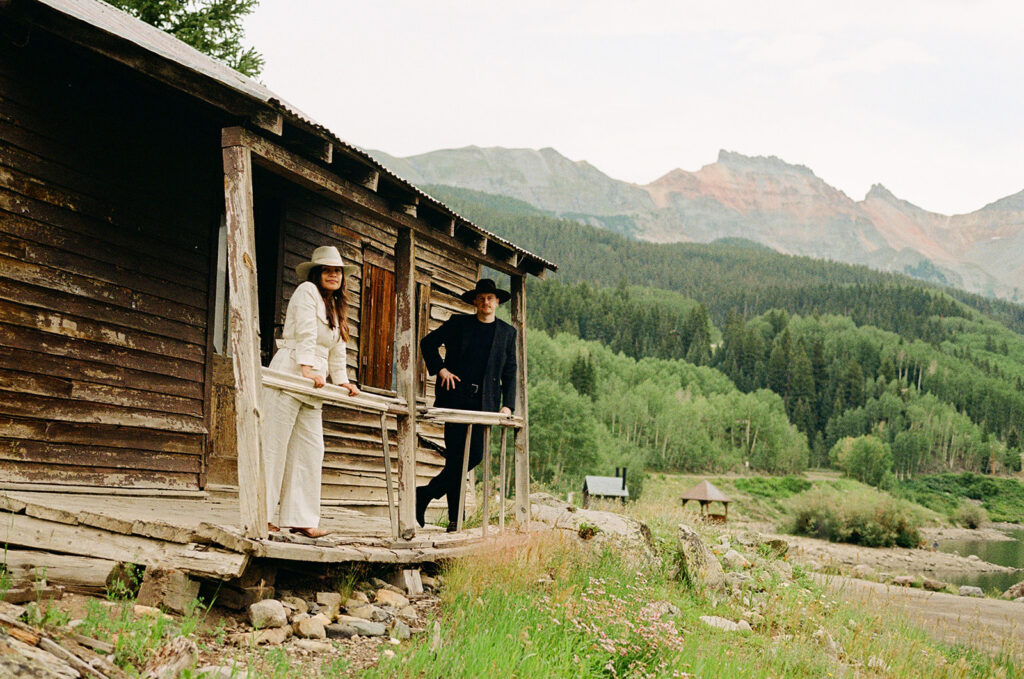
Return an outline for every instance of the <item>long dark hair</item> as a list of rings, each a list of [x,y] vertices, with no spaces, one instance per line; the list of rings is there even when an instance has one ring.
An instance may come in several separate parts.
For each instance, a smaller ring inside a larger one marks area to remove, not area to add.
[[[307,276],[307,280],[314,283],[325,303],[329,326],[332,330],[340,326],[342,339],[347,342],[350,335],[347,315],[349,307],[349,301],[345,283],[345,274],[342,275],[342,286],[336,291],[327,291],[321,285],[322,266],[313,266]]]

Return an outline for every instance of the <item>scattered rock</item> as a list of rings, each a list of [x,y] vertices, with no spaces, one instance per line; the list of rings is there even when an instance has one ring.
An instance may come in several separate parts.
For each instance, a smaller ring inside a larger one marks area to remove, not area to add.
[[[380,655],[384,658],[390,659],[395,657],[396,655],[395,651],[394,651],[390,649],[385,649]]]
[[[349,609],[348,614],[352,617],[378,622],[386,621],[389,617],[387,613],[380,608],[372,604],[368,604],[353,609]]]
[[[349,602],[355,602],[355,605],[358,605],[370,603],[368,596],[364,592],[356,590],[357,591],[353,591],[350,597],[346,603],[346,607],[350,607],[348,605]]]
[[[786,556],[789,552],[789,544],[786,540],[779,538],[771,538],[762,543],[771,553],[780,558]]]
[[[342,598],[340,594],[335,592],[318,592],[316,595],[316,602],[320,607],[323,614],[329,618],[328,622],[336,618],[340,611],[342,603]]]
[[[435,578],[431,576],[427,575],[421,573],[420,577],[421,583],[424,588],[428,588],[436,591],[437,587]]]
[[[208,665],[198,669],[195,676],[201,679],[248,679],[249,674],[241,665],[222,665],[218,666]]]
[[[253,627],[260,629],[286,626],[288,623],[287,615],[284,606],[281,601],[274,599],[268,599],[252,604],[249,608],[249,613],[250,621]]]
[[[780,578],[786,580],[793,580],[793,570],[792,566],[789,562],[781,560],[776,560],[771,562],[770,569]]]
[[[831,656],[838,657],[844,655],[843,650],[828,631],[823,628],[820,628],[812,634],[812,638],[816,639],[827,651]]]
[[[717,616],[700,616],[700,621],[709,626],[731,632],[741,631],[742,629],[739,623]],[[749,629],[749,623],[746,628]]]
[[[721,559],[724,566],[733,570],[737,570],[750,567],[751,563],[748,559],[734,549],[728,550]]]
[[[334,623],[325,627],[325,631],[327,638],[349,638],[353,636],[357,636],[358,632],[355,626],[347,623]]]
[[[531,509],[531,517],[554,528],[568,531],[578,535],[581,528],[585,525],[597,530],[590,542],[598,545],[609,544],[617,544],[628,548],[627,554],[636,555],[649,560],[654,558],[651,532],[647,525],[634,519],[610,512],[578,508],[547,493],[534,493],[530,495]]]
[[[696,587],[719,588],[725,584],[725,574],[717,558],[704,544],[696,530],[685,524],[679,524],[677,528],[677,540],[678,578],[686,580]]]
[[[312,639],[298,639],[293,642],[293,646],[304,651],[312,653],[322,653],[331,651],[333,648],[330,643],[323,641],[319,641]]]
[[[752,631],[751,625],[745,620],[742,619],[736,623],[738,631]]]
[[[904,587],[913,587],[916,581],[915,577],[907,575],[903,576],[897,576],[893,578],[892,583],[894,585]]]
[[[156,618],[163,617],[168,617],[159,609],[154,607],[136,604],[132,607],[133,614],[137,617],[152,617]]]
[[[1024,597],[1024,580],[1008,588],[1003,596],[1006,598],[1015,600],[1021,597]]]
[[[753,581],[753,577],[747,573],[739,572],[731,572],[724,574],[727,581],[733,588],[737,588],[741,587],[745,584]]]
[[[381,589],[376,592],[375,598],[376,604],[392,606],[397,609],[401,609],[409,605],[410,601],[406,597],[401,594],[394,592],[389,589]]]
[[[657,601],[649,604],[643,609],[659,619],[671,616],[679,616],[681,613],[680,609],[670,602],[666,601]]]
[[[377,622],[373,622],[363,619],[346,616],[341,616],[337,625],[349,626],[354,630],[354,634],[360,636],[384,636],[387,630],[384,624]]]
[[[398,610],[397,616],[407,621],[416,621],[420,618],[419,613],[415,606],[410,605]]]
[[[280,600],[285,606],[290,608],[297,613],[301,614],[309,612],[309,604],[303,599],[296,596],[283,596]]]
[[[876,571],[870,566],[866,564],[857,564],[851,571],[851,575],[856,578],[865,579],[876,577]]]
[[[296,636],[305,639],[322,639],[326,638],[325,626],[320,616],[304,617],[293,624],[293,629]]]
[[[370,582],[374,589],[385,589],[401,595],[404,591],[398,587],[379,578],[371,578]]]
[[[400,640],[408,640],[411,636],[411,629],[407,624],[399,619],[395,619],[391,625],[390,633],[392,638]]]
[[[736,541],[741,545],[747,547],[756,548],[765,542],[763,536],[755,531],[745,531],[736,538]]]
[[[972,554],[967,556],[967,559],[971,561],[979,561],[981,560],[979,556],[974,554]]]
[[[960,587],[958,591],[960,596],[973,597],[977,597],[979,598],[984,597],[984,593],[982,589],[975,586],[971,586],[965,585]]]
[[[946,588],[947,584],[943,582],[926,577],[922,580],[922,587],[929,591],[941,591]]]

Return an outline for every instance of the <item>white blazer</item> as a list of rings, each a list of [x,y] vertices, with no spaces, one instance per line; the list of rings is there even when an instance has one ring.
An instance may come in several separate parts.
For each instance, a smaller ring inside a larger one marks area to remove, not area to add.
[[[309,365],[314,373],[325,377],[329,374],[333,383],[338,385],[348,383],[347,370],[347,348],[339,327],[332,330],[329,325],[326,306],[315,283],[305,281],[296,288],[288,304],[282,338],[277,341],[278,350],[270,363],[270,368],[301,375],[301,365]],[[319,399],[310,397],[309,405],[319,404]]]

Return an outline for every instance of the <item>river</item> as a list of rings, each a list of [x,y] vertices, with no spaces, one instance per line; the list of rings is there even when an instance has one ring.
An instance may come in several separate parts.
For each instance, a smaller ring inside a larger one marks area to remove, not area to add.
[[[958,553],[963,556],[976,555],[983,560],[991,563],[1018,568],[1024,568],[1024,529],[1012,529],[1002,531],[1014,539],[1005,541],[985,540],[951,539],[939,541],[939,551],[951,553]],[[974,585],[982,588],[986,593],[993,589],[997,589],[1001,593],[1013,585],[1024,580],[1024,572],[1002,573],[960,574],[944,578],[956,585]]]

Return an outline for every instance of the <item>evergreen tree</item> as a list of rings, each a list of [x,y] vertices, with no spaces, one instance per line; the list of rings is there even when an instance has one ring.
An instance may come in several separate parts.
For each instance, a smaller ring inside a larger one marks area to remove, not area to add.
[[[245,75],[257,78],[264,64],[263,56],[253,48],[246,48],[242,45],[243,33],[242,19],[254,11],[260,0],[109,0],[110,4],[173,36]]]

